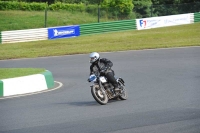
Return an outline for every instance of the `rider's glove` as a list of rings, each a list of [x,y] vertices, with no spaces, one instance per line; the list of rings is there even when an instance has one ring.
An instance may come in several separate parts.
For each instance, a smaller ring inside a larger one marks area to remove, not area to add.
[[[108,70],[111,69],[110,67],[106,67],[99,72],[104,73]]]
[[[100,73],[100,74],[104,74],[106,72],[107,68],[105,68],[101,70]]]
[[[110,67],[106,67],[106,70],[110,70],[112,68]]]
[[[90,82],[91,82],[90,79],[89,77],[87,81]]]

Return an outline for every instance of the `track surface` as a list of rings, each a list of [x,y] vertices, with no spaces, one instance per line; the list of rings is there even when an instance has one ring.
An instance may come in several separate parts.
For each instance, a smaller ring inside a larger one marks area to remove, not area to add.
[[[52,72],[56,81],[62,82],[64,86],[57,90],[40,94],[10,99],[0,99],[0,132],[4,133],[93,133],[167,133],[200,133],[200,47],[192,47],[190,48],[162,49],[158,50],[131,51],[125,52],[101,53],[101,57],[107,57],[113,61],[116,75],[124,78],[126,82],[126,87],[129,95],[128,100],[122,101],[110,101],[106,106],[99,105],[93,98],[90,92],[90,83],[86,83],[89,75],[89,55],[80,55],[42,58],[14,60],[0,61],[0,67],[29,67],[46,68]]]

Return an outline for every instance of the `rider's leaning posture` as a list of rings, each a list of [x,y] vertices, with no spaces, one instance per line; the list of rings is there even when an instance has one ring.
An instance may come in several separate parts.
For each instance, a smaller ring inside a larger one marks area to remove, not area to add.
[[[119,91],[118,84],[114,76],[114,71],[110,68],[114,65],[113,64],[109,59],[104,58],[100,58],[100,55],[96,52],[94,52],[90,54],[90,64],[91,62],[90,71],[90,75],[95,74],[99,74],[106,77],[108,80],[114,87],[115,92],[118,91]]]

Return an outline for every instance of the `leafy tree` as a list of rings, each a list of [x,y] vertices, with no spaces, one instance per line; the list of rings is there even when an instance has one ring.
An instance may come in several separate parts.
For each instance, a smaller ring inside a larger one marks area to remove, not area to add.
[[[168,4],[172,4],[176,3],[176,4],[180,3],[180,0],[152,0],[152,3],[155,5]]]
[[[200,2],[200,0],[180,0],[180,3],[191,3]]]
[[[73,4],[76,3],[77,4],[81,3],[85,3],[86,5],[91,4],[97,4],[102,0],[55,0],[55,2],[60,2]]]
[[[155,5],[168,4],[177,4],[190,3],[200,2],[200,0],[152,0],[152,3]]]
[[[132,1],[134,5],[134,12],[136,13],[136,17],[139,18],[150,17],[151,15],[151,9],[152,11],[151,7],[152,3],[151,0],[134,0]]]
[[[133,6],[132,0],[104,0],[101,2],[101,6],[104,10],[106,7],[109,11],[110,13],[111,11],[112,15],[117,16],[122,18],[125,17],[125,18],[130,15],[131,15],[134,5]]]
[[[153,6],[153,13],[155,16],[159,16],[172,15],[176,14],[189,13],[196,12],[200,11],[200,0],[164,0],[166,1],[162,0],[152,0]]]

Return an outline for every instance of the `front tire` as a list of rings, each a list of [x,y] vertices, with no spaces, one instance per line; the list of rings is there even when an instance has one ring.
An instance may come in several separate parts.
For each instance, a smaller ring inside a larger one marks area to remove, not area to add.
[[[105,92],[104,94],[101,90],[99,85],[94,85],[91,87],[91,91],[92,95],[97,102],[102,105],[103,105],[107,104],[108,100],[108,98]]]

